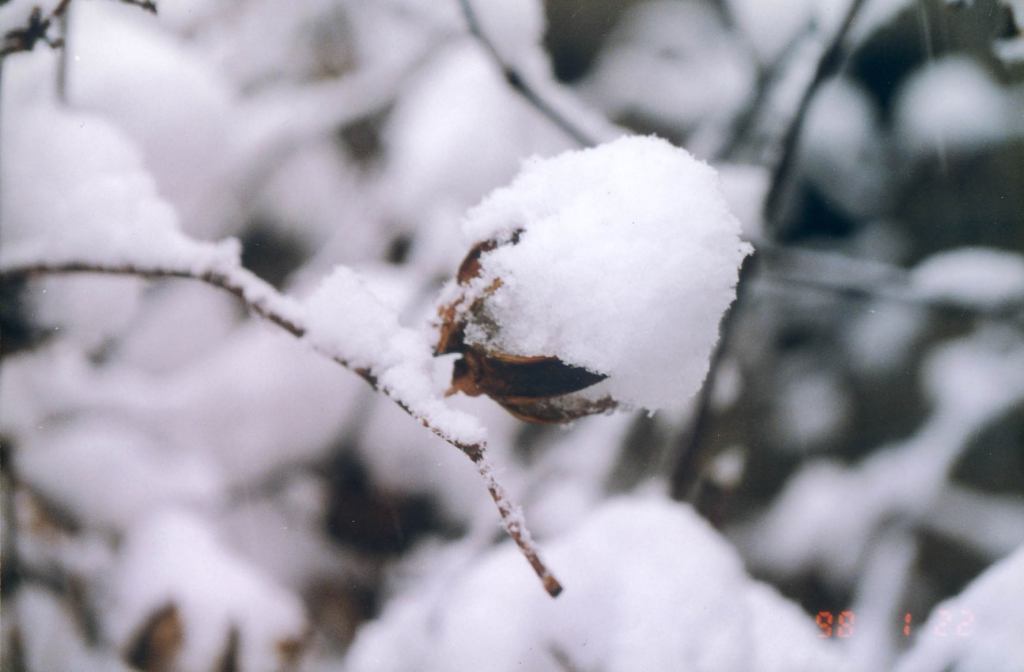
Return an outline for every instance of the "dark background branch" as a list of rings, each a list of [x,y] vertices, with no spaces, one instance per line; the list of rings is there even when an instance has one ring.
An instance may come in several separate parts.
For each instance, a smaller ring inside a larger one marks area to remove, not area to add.
[[[534,88],[515,67],[506,62],[493,43],[485,33],[470,0],[458,0],[461,11],[467,23],[470,32],[499,69],[508,85],[527,102],[583,148],[598,144],[597,139],[592,137],[577,124],[561,113]]]

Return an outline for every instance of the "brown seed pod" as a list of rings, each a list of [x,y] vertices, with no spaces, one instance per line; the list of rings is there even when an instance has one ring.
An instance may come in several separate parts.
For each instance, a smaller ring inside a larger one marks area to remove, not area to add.
[[[502,285],[498,277],[482,292],[472,300],[463,290],[453,301],[438,308],[441,321],[439,342],[435,350],[436,355],[459,353],[463,357],[454,364],[452,383],[449,393],[462,392],[470,396],[486,394],[519,419],[536,423],[563,423],[588,415],[611,411],[618,403],[608,396],[593,399],[578,393],[605,379],[606,375],[568,364],[553,356],[530,356],[514,355],[465,340],[466,325],[473,323],[482,326],[488,331],[500,329],[487,315],[487,300]],[[517,244],[522,231],[515,231],[508,241],[489,240],[477,244],[469,252],[459,267],[456,278],[459,286],[465,288],[482,273],[481,257],[500,246]]]

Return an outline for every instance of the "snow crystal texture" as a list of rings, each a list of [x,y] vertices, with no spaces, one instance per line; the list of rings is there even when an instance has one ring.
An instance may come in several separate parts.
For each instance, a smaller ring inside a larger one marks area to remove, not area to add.
[[[359,634],[349,659],[352,670],[530,670],[679,671],[704,672],[847,670],[840,651],[819,638],[813,623],[795,605],[745,575],[740,558],[719,535],[686,506],[652,497],[620,498],[604,504],[576,529],[545,546],[553,568],[567,580],[566,592],[554,601],[532,585],[533,578],[509,543],[487,556],[453,586],[419,625],[431,643],[420,650],[406,643],[421,641],[409,612],[399,607]]]
[[[594,148],[528,161],[511,186],[497,190],[467,215],[463,230],[469,241],[506,240],[520,230],[518,244],[500,246],[481,257],[482,271],[474,286],[481,292],[499,278],[502,284],[487,300],[488,314],[498,326],[497,334],[469,325],[467,340],[517,356],[556,356],[568,363],[609,375],[604,391],[622,403],[651,410],[677,406],[695,393],[704,379],[722,315],[734,298],[739,265],[751,248],[740,240],[740,224],[727,208],[715,171],[683,150],[654,137],[628,137]]]

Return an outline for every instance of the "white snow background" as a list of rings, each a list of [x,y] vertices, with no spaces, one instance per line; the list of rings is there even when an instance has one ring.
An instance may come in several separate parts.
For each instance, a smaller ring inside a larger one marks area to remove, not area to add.
[[[17,587],[3,596],[2,647],[33,672],[130,670],[141,637],[166,658],[147,670],[348,671],[452,670],[1021,672],[1024,668],[1024,501],[1014,492],[986,492],[953,481],[976,441],[1024,405],[1024,343],[1018,318],[1024,301],[1024,255],[987,240],[913,257],[882,211],[896,202],[894,166],[975,156],[1024,138],[1024,89],[997,76],[991,61],[947,55],[909,73],[883,111],[866,86],[837,77],[809,105],[800,156],[806,183],[844,217],[867,223],[840,252],[908,265],[892,295],[842,318],[797,293],[821,319],[848,322],[845,366],[877,381],[904,367],[923,400],[915,422],[849,456],[827,446],[861,422],[847,370],[821,367],[775,348],[770,281],[751,290],[763,330],[736,350],[784,360],[768,413],[728,419],[791,447],[775,458],[793,469],[763,506],[723,522],[672,493],[674,463],[714,363],[712,406],[726,415],[759,389],[738,353],[713,363],[722,317],[735,299],[741,263],[773,234],[761,215],[773,154],[760,139],[730,154],[722,149],[766,69],[780,68],[752,137],[777,135],[847,4],[833,0],[641,3],[623,14],[580,81],[558,80],[545,41],[549,14],[538,0],[471,0],[497,54],[598,143],[584,150],[517,94],[466,25],[457,1],[161,2],[157,15],[115,0],[71,0],[65,47],[4,56],[0,93],[0,271],[81,264],[179,279],[102,274],[40,275],[2,299],[40,331],[30,347],[4,354],[0,374],[0,433],[4,446],[4,565],[18,569]],[[487,398],[446,397],[453,358],[433,356],[437,307],[458,291],[451,276],[474,243],[518,238],[485,254],[471,292],[486,293],[495,331],[469,328],[468,342],[517,356],[545,355],[608,376],[586,394],[613,396],[620,409],[563,427],[526,427]],[[480,470],[518,499],[542,556],[566,591],[552,600],[502,528]],[[952,539],[984,562],[957,595],[919,582],[922,531]],[[850,599],[859,634],[826,638],[792,588],[809,574]],[[726,449],[708,459],[709,484],[729,492],[747,481],[758,450],[724,430]],[[231,294],[182,276],[225,278],[244,299],[300,327],[301,339],[245,311]],[[852,36],[861,41],[906,9],[906,2],[872,1]],[[13,0],[0,8],[0,33],[25,24],[37,4],[45,16],[57,3]],[[999,316],[939,328],[921,305]],[[902,641],[898,629],[907,594],[934,608],[914,616],[920,634]],[[972,614],[971,636],[938,636],[938,625],[946,612]],[[170,605],[178,634],[155,638],[146,623]],[[487,445],[489,463],[480,469],[446,441]],[[366,372],[376,390],[332,359]]]

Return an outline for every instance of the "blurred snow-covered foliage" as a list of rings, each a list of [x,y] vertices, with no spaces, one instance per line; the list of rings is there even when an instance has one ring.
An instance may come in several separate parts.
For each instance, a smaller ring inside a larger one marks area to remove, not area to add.
[[[154,14],[143,0],[11,0],[0,5],[0,268],[93,261],[174,267],[184,275],[247,269],[260,278],[241,292],[273,301],[309,329],[302,341],[245,313],[231,295],[188,280],[90,275],[0,276],[0,451],[2,459],[2,666],[5,671],[493,670],[860,670],[1020,672],[1024,522],[1024,11],[1020,0],[594,0],[160,1]],[[518,343],[556,343],[584,367],[613,351],[631,400],[666,410],[593,416],[566,427],[523,424],[486,397],[438,396],[451,378],[452,356],[430,358],[438,298],[473,243],[552,214],[551,204],[613,179],[593,207],[622,229],[595,257],[585,221],[554,256],[505,251],[493,258],[521,271],[531,313],[501,314]],[[566,593],[552,602],[505,537],[473,463],[323,353],[367,369],[380,387],[461,436],[487,436],[495,474],[522,502],[532,531]],[[565,174],[535,172],[537,203],[507,190],[526,160],[579,149],[563,121],[594,142],[654,132],[711,165],[702,179],[648,184],[659,156],[624,153],[611,170],[559,158]],[[659,231],[677,219],[709,250],[737,222],[720,207],[718,189],[756,252],[747,262],[716,352],[707,357],[720,305],[730,301],[734,264],[713,288],[697,257],[679,256]],[[694,385],[662,385],[685,359]],[[821,618],[856,613],[853,631]],[[545,317],[589,311],[567,326]],[[466,6],[490,44],[471,34]],[[578,283],[556,287],[569,268]],[[688,397],[707,367],[703,392]]]

